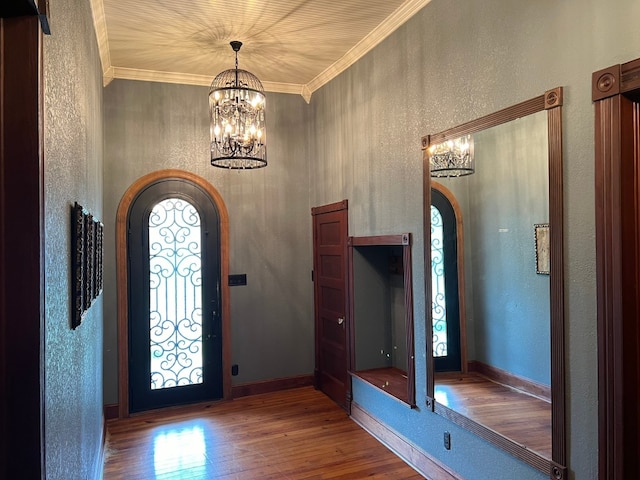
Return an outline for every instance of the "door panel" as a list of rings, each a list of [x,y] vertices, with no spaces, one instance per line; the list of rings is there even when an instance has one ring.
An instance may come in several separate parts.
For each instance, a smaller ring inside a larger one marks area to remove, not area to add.
[[[214,203],[199,187],[183,180],[172,179],[157,182],[142,191],[132,203],[128,220],[129,334],[129,383],[130,411],[134,412],[166,406],[222,398],[222,333],[220,307],[220,253],[219,216]]]
[[[336,255],[324,254],[320,259],[319,269],[318,267],[319,274],[327,278],[333,278],[339,280],[343,279],[344,272],[342,263],[343,259],[341,255]]]
[[[348,227],[347,212],[347,201],[312,209],[314,237],[315,308],[316,352],[315,385],[343,408],[347,408],[347,397],[350,397],[350,386],[348,373],[347,326],[347,318],[346,289],[347,285],[346,272]]]

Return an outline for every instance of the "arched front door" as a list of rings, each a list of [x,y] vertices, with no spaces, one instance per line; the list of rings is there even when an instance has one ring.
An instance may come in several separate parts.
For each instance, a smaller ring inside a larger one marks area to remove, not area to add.
[[[174,405],[219,399],[229,395],[225,371],[228,329],[226,325],[228,292],[222,279],[226,277],[227,268],[222,268],[229,258],[223,258],[221,245],[227,233],[226,211],[220,212],[216,200],[202,183],[191,181],[188,175],[184,178],[160,177],[137,188],[131,199],[127,210],[124,235],[119,235],[126,241],[127,333],[126,361],[128,413]]]

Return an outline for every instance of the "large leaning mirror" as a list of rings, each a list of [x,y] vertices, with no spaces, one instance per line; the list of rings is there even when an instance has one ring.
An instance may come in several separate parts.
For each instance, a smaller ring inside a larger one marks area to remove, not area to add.
[[[562,90],[561,86],[540,96],[440,133],[423,136],[425,273],[425,290],[433,305],[428,314],[433,340],[427,343],[427,405],[435,412],[489,441],[557,480],[566,478],[564,364],[562,133]]]

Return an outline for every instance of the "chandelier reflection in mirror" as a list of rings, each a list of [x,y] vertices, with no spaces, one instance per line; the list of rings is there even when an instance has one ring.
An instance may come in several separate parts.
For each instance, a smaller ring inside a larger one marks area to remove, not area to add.
[[[238,52],[243,43],[233,40],[230,44],[236,55],[235,68],[226,70],[217,75],[210,86],[209,99],[211,144],[210,144],[212,166],[231,169],[252,169],[267,166],[266,148],[265,105],[264,88],[259,79],[250,72],[238,68]]]
[[[473,138],[471,135],[467,135],[453,140],[448,140],[441,143],[431,145],[429,148],[430,173],[431,177],[456,177],[473,174],[475,170],[474,147]]]

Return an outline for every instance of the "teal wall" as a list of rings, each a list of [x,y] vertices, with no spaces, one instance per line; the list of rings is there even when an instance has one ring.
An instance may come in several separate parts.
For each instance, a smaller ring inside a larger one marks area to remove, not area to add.
[[[381,275],[380,264],[384,264],[384,256],[381,251],[372,246],[363,248],[353,248],[353,319],[355,330],[355,370],[362,370],[392,366],[390,357],[385,354],[390,354],[392,346],[389,318],[390,308],[390,300],[386,276]]]
[[[354,316],[352,320],[355,326],[355,370],[365,370],[375,368],[395,367],[407,372],[406,324],[403,275],[390,273],[390,255],[402,257],[402,249],[394,246],[353,247],[353,266]]]
[[[476,173],[469,178],[469,209],[465,213],[468,240],[465,244],[465,252],[471,260],[473,291],[472,309],[476,354],[473,359],[550,386],[550,291],[549,276],[536,274],[534,225],[549,222],[547,115],[546,110],[475,135]]]
[[[70,0],[57,0],[49,3],[51,35],[43,37],[44,87],[44,173],[45,257],[44,366],[44,476],[49,480],[84,480],[102,477],[102,467],[100,463],[103,436],[102,395],[103,297],[98,298],[76,330],[71,330],[70,291],[71,266],[70,209],[74,202],[80,203],[98,219],[102,219],[103,147],[102,73],[89,3]],[[114,231],[109,227],[107,235]]]
[[[311,101],[314,119],[310,171],[311,205],[320,205],[345,198],[349,199],[349,231],[352,236],[375,235],[404,231],[413,233],[414,310],[416,321],[416,389],[419,406],[416,410],[403,409],[367,385],[354,380],[354,400],[423,449],[469,479],[511,478],[526,479],[546,477],[424,408],[426,361],[424,352],[426,340],[422,221],[422,172],[420,138],[539,95],[555,86],[565,86],[564,118],[565,266],[568,458],[571,478],[589,480],[597,477],[597,381],[595,281],[593,111],[591,99],[591,72],[640,57],[640,33],[636,19],[640,17],[640,3],[635,0],[604,2],[581,0],[524,2],[489,0],[481,2],[434,0],[351,68],[313,94]],[[444,429],[452,432],[453,449],[446,451],[441,440]]]

